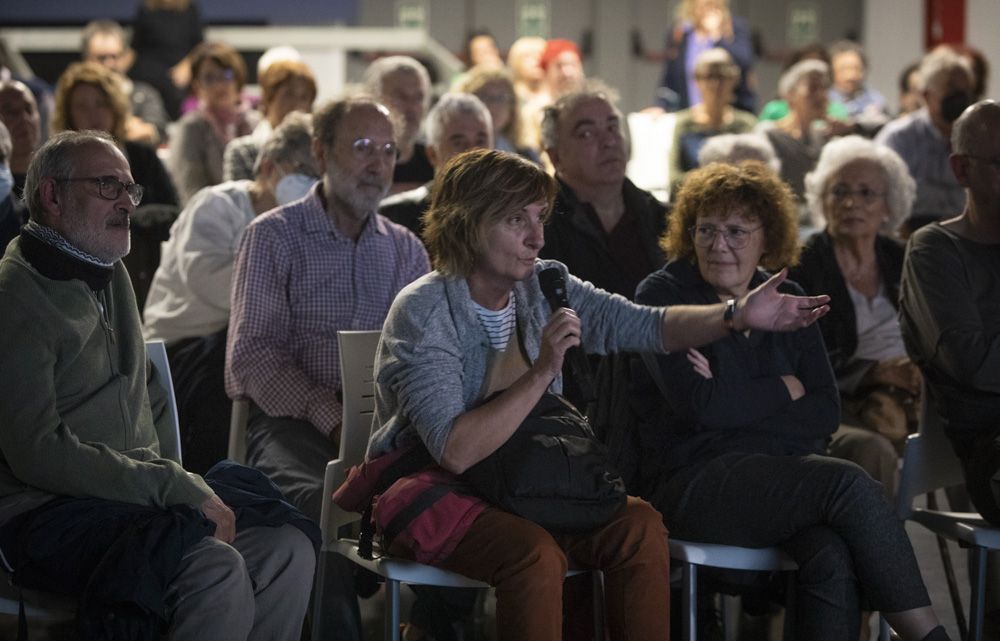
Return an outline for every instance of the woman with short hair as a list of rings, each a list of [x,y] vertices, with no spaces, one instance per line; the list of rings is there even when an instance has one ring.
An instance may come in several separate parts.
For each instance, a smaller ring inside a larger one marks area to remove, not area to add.
[[[246,67],[241,55],[232,46],[219,42],[206,42],[197,46],[190,56],[192,78],[191,87],[198,100],[198,108],[186,114],[177,124],[171,135],[169,166],[183,204],[199,189],[223,182],[223,156],[226,145],[237,137],[250,134],[258,120],[257,114],[242,105],[240,93],[246,79]]]

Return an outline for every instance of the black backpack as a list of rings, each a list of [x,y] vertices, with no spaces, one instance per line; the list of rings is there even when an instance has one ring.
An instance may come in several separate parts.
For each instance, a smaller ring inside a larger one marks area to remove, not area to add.
[[[499,508],[527,519],[553,532],[586,532],[604,525],[626,504],[626,491],[621,476],[609,467],[607,449],[595,438],[587,420],[572,404],[556,394],[545,393],[513,435],[493,453],[467,470],[463,476],[474,488],[478,495]]]

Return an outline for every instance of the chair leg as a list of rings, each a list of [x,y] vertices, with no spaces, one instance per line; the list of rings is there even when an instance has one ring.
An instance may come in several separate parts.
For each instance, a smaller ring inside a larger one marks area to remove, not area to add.
[[[970,597],[970,608],[968,641],[981,641],[985,609],[985,592],[987,557],[986,548],[976,547],[971,550],[971,573],[972,593]]]
[[[386,623],[385,637],[386,641],[400,641],[400,582],[395,580],[386,579],[385,588],[386,592],[385,597],[385,625]]]
[[[594,641],[603,641],[605,637],[605,628],[604,624],[606,603],[604,596],[604,592],[603,573],[598,570],[591,571],[592,586]]]
[[[683,629],[683,635],[684,641],[696,641],[697,635],[697,566],[691,563],[685,563],[683,567],[682,580],[682,609],[684,610]]]
[[[313,600],[311,612],[311,639],[317,640],[322,638],[322,632],[323,632],[318,613],[322,611],[324,600],[323,589],[325,585],[327,560],[329,552],[321,550],[317,558],[317,565],[313,593]]]

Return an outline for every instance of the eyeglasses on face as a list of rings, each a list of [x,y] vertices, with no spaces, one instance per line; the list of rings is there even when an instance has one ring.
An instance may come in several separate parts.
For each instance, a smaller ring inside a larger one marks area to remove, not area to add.
[[[866,186],[864,186],[856,190],[851,189],[848,185],[840,183],[833,186],[828,192],[831,197],[838,201],[842,201],[849,197],[856,202],[862,203],[869,206],[885,196],[887,192],[881,192],[873,190]]]
[[[383,159],[390,159],[394,161],[398,158],[398,149],[394,142],[379,143],[369,138],[358,138],[352,142],[352,150],[355,155],[360,158],[367,159],[378,156]]]
[[[721,234],[726,244],[732,249],[742,249],[747,245],[753,233],[763,227],[746,228],[733,225],[720,228],[710,224],[698,224],[690,227],[689,231],[695,244],[700,247],[710,247],[715,241],[717,235]]]
[[[202,73],[199,77],[200,82],[208,85],[234,81],[235,79],[235,74],[233,70],[229,69],[225,69],[224,71],[218,72],[211,71]]]
[[[57,179],[56,182],[60,183],[73,182],[90,182],[98,185],[98,192],[101,198],[114,201],[119,198],[123,190],[125,190],[130,200],[135,207],[140,204],[144,191],[143,186],[133,182],[125,183],[112,176],[102,176],[100,177],[85,177]]]

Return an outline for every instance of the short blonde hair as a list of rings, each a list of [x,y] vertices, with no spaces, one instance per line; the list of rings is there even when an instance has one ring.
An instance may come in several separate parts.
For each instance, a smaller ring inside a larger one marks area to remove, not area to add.
[[[765,244],[760,266],[772,271],[797,264],[799,256],[797,210],[791,190],[771,169],[758,162],[749,161],[736,165],[714,163],[692,171],[686,177],[677,194],[674,208],[669,216],[668,228],[660,241],[660,246],[670,259],[686,259],[693,263],[697,261],[693,240],[689,231],[701,215],[740,211],[745,215],[760,221],[763,226]]]
[[[551,211],[555,193],[555,181],[535,164],[514,154],[494,150],[474,149],[457,155],[447,162],[434,183],[431,194],[431,204],[424,216],[423,239],[432,257],[435,268],[444,275],[466,277],[471,274],[477,258],[483,251],[483,232],[512,212],[533,203],[544,202],[546,219]]]
[[[120,144],[124,144],[126,127],[131,111],[128,99],[122,90],[117,77],[114,72],[95,62],[77,62],[69,65],[57,82],[54,99],[54,107],[51,122],[52,133],[80,129],[72,120],[70,104],[73,91],[79,86],[85,84],[95,87],[106,97],[114,116],[111,131],[107,132]]]

